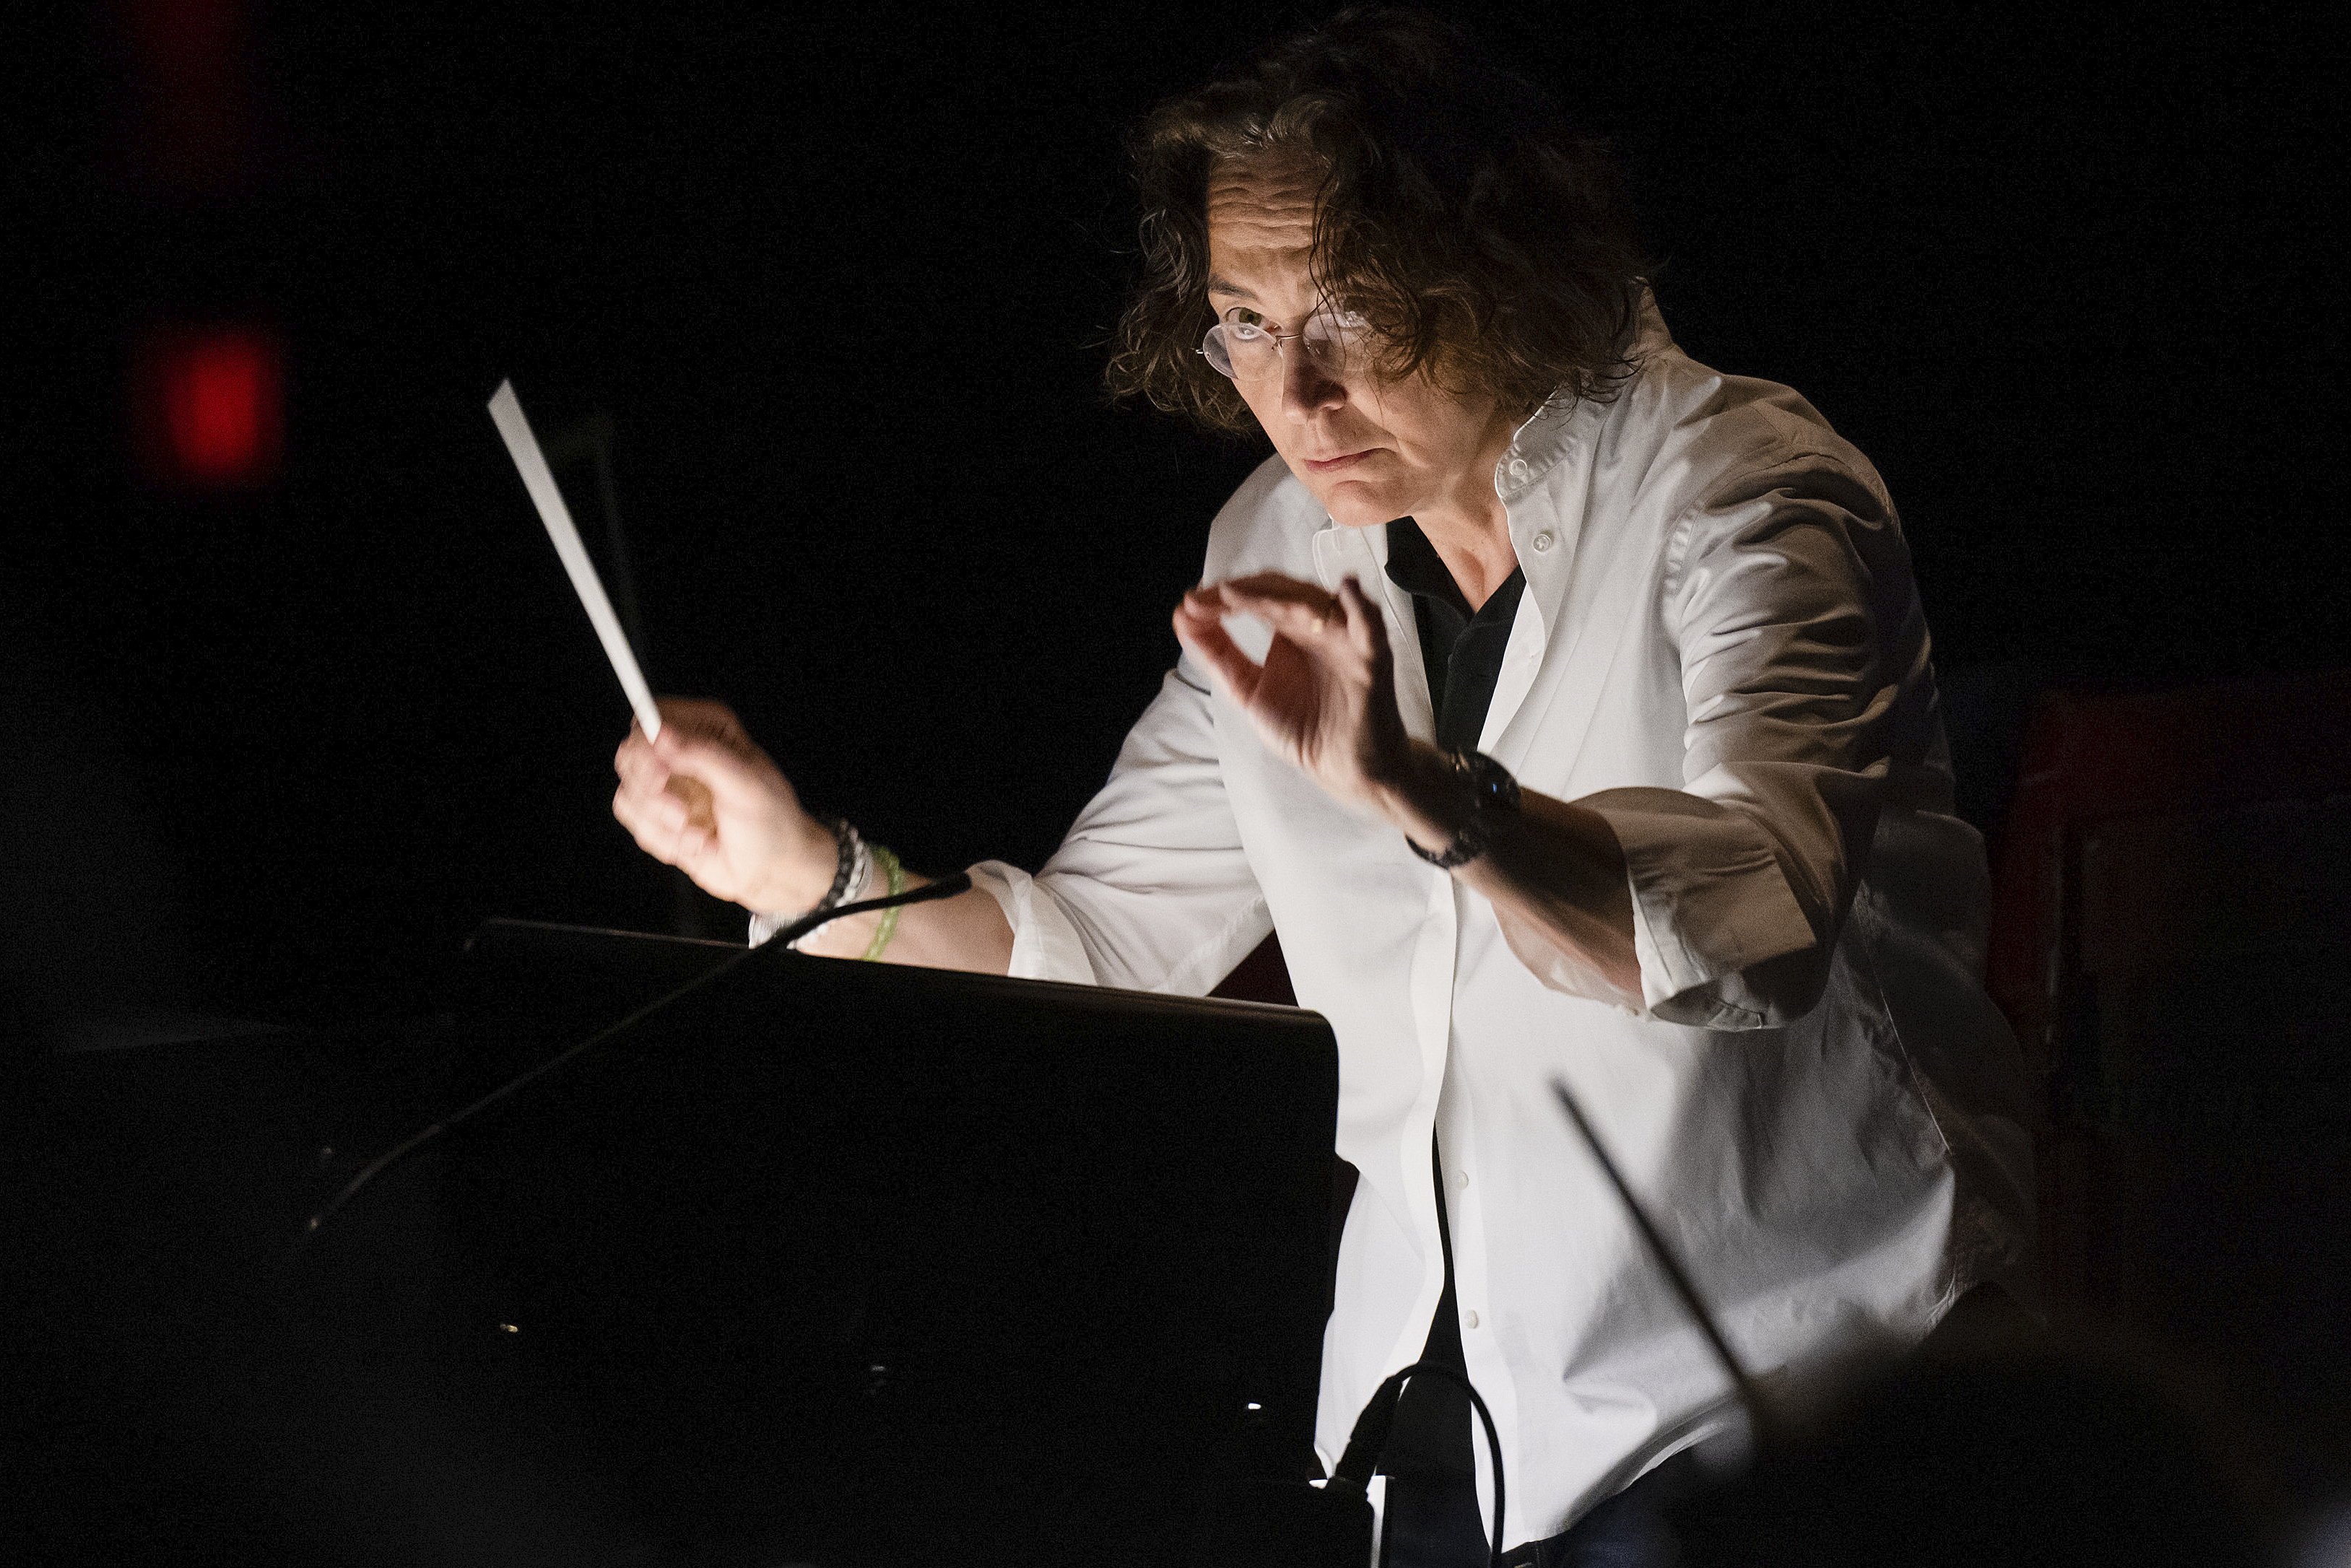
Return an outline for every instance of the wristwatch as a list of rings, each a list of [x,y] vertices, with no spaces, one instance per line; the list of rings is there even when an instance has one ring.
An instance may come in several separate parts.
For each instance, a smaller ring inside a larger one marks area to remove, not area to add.
[[[1420,858],[1437,868],[1448,870],[1468,863],[1486,852],[1498,820],[1517,814],[1521,794],[1517,781],[1496,759],[1476,751],[1455,751],[1444,754],[1447,768],[1469,790],[1473,810],[1470,819],[1457,830],[1450,842],[1441,851],[1431,851],[1406,836],[1406,844]]]

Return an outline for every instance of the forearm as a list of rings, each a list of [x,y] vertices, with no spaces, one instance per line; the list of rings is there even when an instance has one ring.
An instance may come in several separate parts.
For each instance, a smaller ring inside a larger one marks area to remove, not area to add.
[[[974,888],[953,896],[900,907],[893,934],[878,958],[882,962],[1001,975],[1008,971],[1014,937],[998,902],[985,890]],[[856,959],[867,954],[888,912],[873,912],[834,922],[817,937],[802,944],[802,951],[819,956]],[[887,891],[877,873],[858,897],[878,897]],[[904,883],[908,889],[926,885],[932,879],[907,873]]]
[[[1491,831],[1487,850],[1451,873],[1489,901],[1512,950],[1546,983],[1601,1000],[1639,1007],[1642,988],[1625,858],[1607,822],[1598,812],[1522,789],[1518,811],[1488,822]],[[1476,811],[1470,794],[1435,748],[1414,741],[1407,760],[1380,792],[1382,813],[1412,841],[1433,850],[1449,844]]]

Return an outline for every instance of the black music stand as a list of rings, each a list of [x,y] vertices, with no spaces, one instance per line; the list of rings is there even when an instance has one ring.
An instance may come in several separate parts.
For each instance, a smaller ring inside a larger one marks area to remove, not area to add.
[[[1203,1488],[1218,1474],[1308,1476],[1321,1334],[1327,1312],[1336,1050],[1327,1023],[1309,1011],[804,957],[766,950],[460,1125],[377,1181],[322,1229],[307,1269],[381,1278],[403,1214],[428,1279],[400,1309],[371,1288],[378,1319],[405,1317],[421,1384],[488,1468],[622,1560],[754,1564],[1176,1563]],[[476,1088],[539,1059],[743,950],[671,938],[496,922],[471,943]]]

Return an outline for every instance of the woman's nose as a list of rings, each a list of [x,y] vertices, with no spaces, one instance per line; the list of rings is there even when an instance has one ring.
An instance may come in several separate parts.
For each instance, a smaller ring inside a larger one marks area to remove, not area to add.
[[[1299,418],[1334,408],[1345,402],[1345,386],[1334,377],[1301,340],[1284,342],[1280,347],[1284,407],[1292,417]]]

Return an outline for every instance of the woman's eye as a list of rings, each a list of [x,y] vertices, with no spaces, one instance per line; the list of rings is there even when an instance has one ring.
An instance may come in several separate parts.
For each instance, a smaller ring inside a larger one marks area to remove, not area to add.
[[[1228,329],[1236,336],[1245,340],[1251,340],[1264,335],[1259,319],[1237,319],[1228,324]]]

